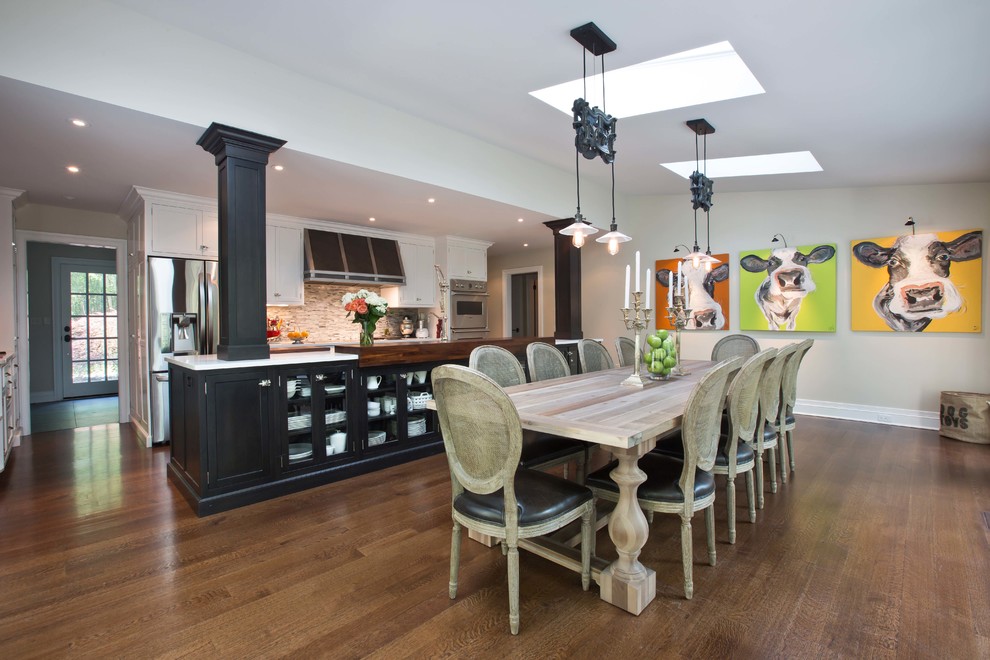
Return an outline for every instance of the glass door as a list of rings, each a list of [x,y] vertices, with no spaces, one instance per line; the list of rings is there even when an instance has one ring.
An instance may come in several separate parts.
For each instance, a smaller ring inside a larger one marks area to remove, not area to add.
[[[118,389],[117,277],[114,263],[102,265],[97,262],[87,265],[63,262],[59,264],[59,325],[62,331],[61,372],[63,398],[115,394]]]

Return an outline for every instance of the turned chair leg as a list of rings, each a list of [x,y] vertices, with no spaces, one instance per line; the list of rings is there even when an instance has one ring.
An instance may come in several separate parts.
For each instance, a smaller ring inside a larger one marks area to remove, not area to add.
[[[461,526],[456,520],[453,524],[451,546],[450,570],[449,585],[449,597],[452,599],[456,598],[458,583],[459,560],[461,540]]]
[[[509,612],[510,631],[512,635],[517,635],[519,631],[520,618],[519,601],[519,556],[517,544],[511,544],[508,550],[508,566]]]
[[[762,452],[757,452],[755,464],[755,484],[757,499],[757,506],[760,510],[764,508],[764,485],[763,462],[763,456]]]
[[[789,453],[785,437],[786,433],[779,433],[780,464],[781,472],[781,482],[786,485],[788,481],[788,475],[787,466],[789,462]]]
[[[793,440],[793,430],[788,430],[786,433],[786,440],[789,458],[790,468],[792,472],[795,470],[795,463],[793,447],[792,438]]]
[[[745,477],[747,490],[750,523],[756,523],[756,502],[754,490],[754,470],[746,471]]]
[[[727,479],[727,485],[726,489],[728,512],[728,536],[730,544],[734,544],[736,539],[736,509],[735,478]]]
[[[716,552],[714,526],[714,502],[705,509],[705,517],[709,562],[711,566],[716,566]]]
[[[776,472],[776,448],[771,447],[768,452],[768,466],[770,478],[771,493],[777,493],[778,488]]]
[[[588,591],[590,587],[591,577],[591,572],[590,568],[592,551],[594,543],[594,526],[595,520],[594,509],[593,507],[582,516],[581,545],[582,569],[581,577],[583,590]]]
[[[681,533],[682,559],[684,578],[684,584],[685,598],[690,600],[693,596],[693,558],[692,527],[690,517],[681,514]]]

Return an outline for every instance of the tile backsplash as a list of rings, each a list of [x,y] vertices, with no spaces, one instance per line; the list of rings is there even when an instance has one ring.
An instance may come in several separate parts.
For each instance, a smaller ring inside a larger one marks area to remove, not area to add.
[[[304,330],[309,333],[306,343],[357,342],[359,337],[359,326],[346,316],[341,300],[344,294],[362,289],[381,294],[381,288],[373,285],[304,283],[305,306],[267,307],[267,318],[279,318],[283,320],[283,342],[289,342],[284,333],[290,329]],[[431,325],[430,317],[425,316],[427,310],[395,308],[390,307],[387,316],[377,324],[376,337],[384,336],[387,330],[390,336],[401,336],[400,326],[404,316],[409,316],[415,326],[420,315],[424,315],[425,325],[434,335],[435,319]]]

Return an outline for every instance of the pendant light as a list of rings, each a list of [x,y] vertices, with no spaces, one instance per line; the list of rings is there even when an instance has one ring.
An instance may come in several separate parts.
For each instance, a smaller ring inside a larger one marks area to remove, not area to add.
[[[575,135],[575,145],[577,208],[573,223],[558,233],[572,237],[572,244],[578,248],[584,245],[587,236],[597,233],[598,229],[585,220],[580,210],[580,176],[579,171],[580,155],[590,160],[599,157],[612,166],[612,185],[613,217],[609,232],[596,241],[608,244],[610,254],[618,253],[618,244],[631,239],[618,231],[614,216],[614,145],[616,120],[597,107],[593,107],[583,98],[577,98],[572,106]],[[573,29],[569,34],[582,45],[584,96],[587,96],[586,82],[587,74],[586,52],[591,52],[594,57],[602,56],[603,109],[604,105],[604,54],[615,50],[617,45],[592,22]]]
[[[706,271],[710,272],[714,264],[721,261],[711,255],[710,240],[710,209],[713,204],[712,200],[713,192],[713,181],[707,177],[707,135],[715,132],[714,127],[703,118],[686,121],[686,125],[695,133],[696,161],[696,167],[690,178],[691,183],[692,203],[694,211],[694,241],[693,250],[683,258],[685,262],[689,260],[696,269],[703,263]],[[706,230],[708,237],[708,247],[706,252],[701,252],[698,244],[697,223],[697,213],[699,208],[704,210],[706,214]],[[703,167],[699,166],[699,136],[704,136],[704,152]]]

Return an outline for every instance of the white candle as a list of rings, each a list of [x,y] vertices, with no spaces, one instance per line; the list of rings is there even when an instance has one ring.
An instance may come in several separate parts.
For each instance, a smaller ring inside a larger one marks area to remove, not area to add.
[[[684,291],[684,303],[685,309],[690,309],[689,290],[687,283],[685,282],[683,287]]]
[[[646,302],[645,309],[651,309],[652,307],[651,288],[652,290],[651,273],[651,269],[647,267],[646,272]]]
[[[669,279],[673,276],[672,272],[668,277],[668,283],[667,306],[672,308],[673,304],[673,291],[674,287],[673,282]]]
[[[640,286],[640,251],[636,251],[635,256],[636,287],[635,292],[641,292],[642,290]]]
[[[624,308],[630,308],[629,302],[630,296],[630,266],[626,264],[625,273],[625,285]]]
[[[677,286],[677,294],[679,295],[683,294],[682,262],[678,261]]]

